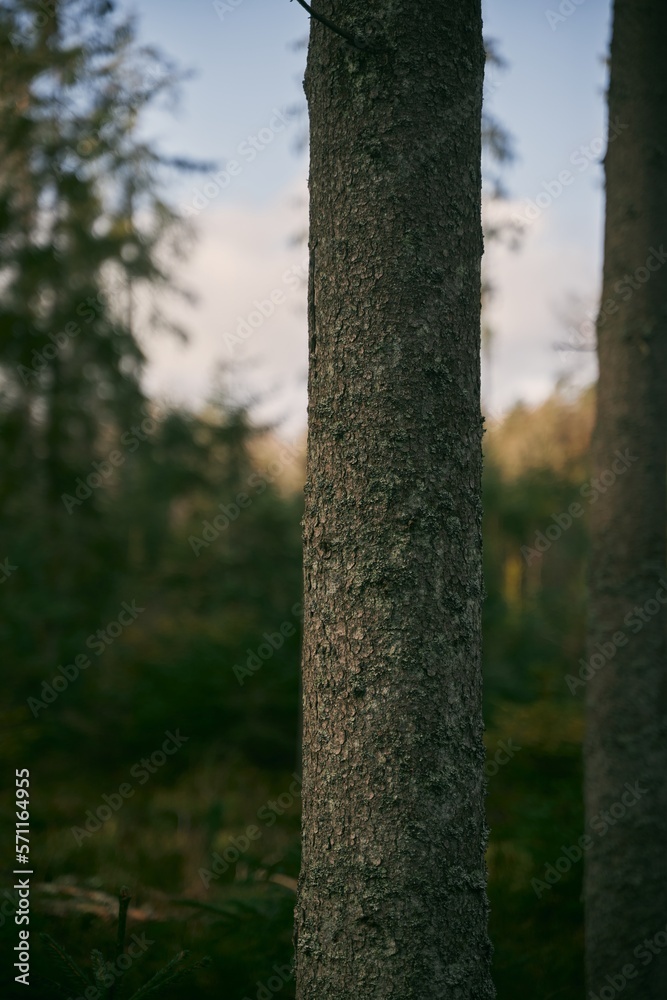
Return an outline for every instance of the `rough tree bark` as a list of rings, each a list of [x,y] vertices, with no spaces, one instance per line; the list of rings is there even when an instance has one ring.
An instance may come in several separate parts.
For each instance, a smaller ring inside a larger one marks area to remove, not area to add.
[[[615,0],[609,99],[610,140],[605,161],[607,197],[602,302],[598,323],[599,384],[593,451],[594,474],[607,488],[593,510],[590,579],[589,662],[594,673],[587,685],[587,738],[585,752],[586,815],[595,842],[587,856],[585,879],[588,985],[594,993],[624,979],[623,997],[653,1000],[667,996],[667,953],[657,956],[642,945],[667,927],[667,678],[665,670],[666,582],[667,312],[667,176],[667,61],[663,50],[667,32],[667,4],[662,0]],[[616,477],[618,452],[627,457],[628,469]],[[627,963],[634,965],[635,975],[622,972]]]
[[[479,1],[340,0],[324,6],[323,12],[356,38],[370,38],[371,50],[356,47],[313,20],[305,83],[311,127],[309,448],[304,527],[305,559],[303,854],[295,927],[298,1000],[493,998],[487,920],[480,652],[481,565],[480,268],[480,129],[484,55]]]

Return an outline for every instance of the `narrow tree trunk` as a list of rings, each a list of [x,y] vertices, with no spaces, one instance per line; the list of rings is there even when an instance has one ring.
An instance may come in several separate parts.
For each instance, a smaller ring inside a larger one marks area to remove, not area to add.
[[[663,50],[667,36],[666,0],[615,0],[609,97],[610,140],[605,163],[607,195],[602,302],[598,323],[599,383],[593,450],[594,474],[604,491],[592,511],[592,554],[590,576],[589,664],[594,673],[587,685],[586,800],[587,831],[594,841],[587,855],[585,882],[588,981],[591,991],[622,987],[624,1000],[663,1000],[667,995],[667,953],[657,956],[643,942],[663,937],[667,924],[667,679],[665,657],[666,546],[667,350],[667,200],[667,61]],[[622,969],[632,963],[634,975]]]
[[[301,1000],[424,1000],[492,997],[484,859],[485,838],[480,653],[481,560],[480,515],[481,428],[479,370],[480,338],[480,118],[484,58],[479,1],[337,0],[334,12],[320,0],[322,12],[358,38],[370,33],[377,50],[360,51],[323,25],[312,21],[306,83],[311,125],[309,450],[304,529],[305,548],[303,857],[296,916],[297,997]]]

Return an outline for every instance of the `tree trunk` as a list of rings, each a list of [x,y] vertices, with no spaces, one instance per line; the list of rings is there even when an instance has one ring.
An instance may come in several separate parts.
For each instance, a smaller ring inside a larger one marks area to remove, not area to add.
[[[313,20],[305,83],[311,126],[309,447],[304,526],[305,564],[303,794],[303,857],[296,915],[297,997],[301,1000],[493,998],[487,920],[480,647],[481,574],[480,259],[480,122],[484,57],[479,0],[414,4],[405,0],[338,0],[334,13],[319,0],[324,13],[356,38],[370,35],[373,49],[361,50]]]
[[[594,841],[587,854],[585,885],[588,984],[592,991],[623,987],[623,999],[662,1000],[667,996],[667,953],[657,956],[644,941],[663,940],[667,922],[667,762],[665,642],[667,588],[665,566],[667,407],[667,254],[663,242],[667,234],[667,66],[664,49],[667,32],[666,0],[615,0],[609,95],[609,143],[605,163],[607,196],[602,303],[598,323],[599,380],[593,450],[594,475],[603,491],[592,512],[592,550],[590,574],[589,681],[587,685],[587,724],[585,788],[587,831]]]

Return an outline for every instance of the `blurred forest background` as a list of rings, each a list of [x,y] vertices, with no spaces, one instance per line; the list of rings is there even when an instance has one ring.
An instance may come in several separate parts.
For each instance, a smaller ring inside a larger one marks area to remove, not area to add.
[[[133,31],[105,1],[71,0],[49,4],[18,0],[0,3],[0,637],[3,653],[0,756],[3,778],[0,938],[4,958],[16,944],[11,844],[14,768],[31,770],[32,997],[82,997],[86,985],[71,979],[37,932],[46,931],[91,976],[91,950],[113,955],[118,890],[126,884],[132,894],[127,929],[150,942],[128,970],[117,995],[129,996],[186,948],[193,981],[165,987],[169,996],[291,997],[292,910],[299,865],[299,648],[301,580],[300,520],[305,445],[289,446],[222,390],[200,413],[171,408],[144,396],[139,324],[164,337],[181,336],[171,321],[178,258],[192,236],[162,194],[170,172],[206,172],[207,165],[162,157],[136,130],[143,110],[179,85],[177,70],[154,51],[137,45]],[[538,408],[517,407],[486,433],[484,649],[491,923],[498,997],[575,998],[583,991],[582,864],[573,863],[554,886],[537,891],[532,884],[581,834],[582,685],[573,694],[565,680],[584,653],[586,527],[595,503],[584,498],[594,390],[573,397],[560,390]],[[499,125],[486,119],[487,151],[497,164],[510,154]],[[585,512],[564,528],[568,506],[577,501]]]

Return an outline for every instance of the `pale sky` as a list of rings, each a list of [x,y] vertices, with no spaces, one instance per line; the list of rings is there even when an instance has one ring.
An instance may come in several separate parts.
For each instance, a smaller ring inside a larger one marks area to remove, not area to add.
[[[303,279],[306,249],[292,239],[305,228],[307,212],[307,157],[297,149],[305,121],[291,112],[304,105],[302,82],[306,50],[294,46],[308,35],[308,15],[297,3],[281,0],[126,0],[125,6],[138,14],[141,40],[158,46],[196,76],[184,84],[178,117],[155,112],[146,127],[166,151],[217,161],[225,172],[216,179],[188,176],[174,185],[173,200],[178,206],[195,208],[199,239],[179,278],[200,298],[196,307],[184,307],[182,317],[191,334],[187,347],[164,339],[148,343],[147,387],[152,393],[197,408],[213,389],[220,365],[233,366],[226,377],[241,395],[259,395],[258,415],[276,419],[288,437],[305,428],[307,351]],[[489,107],[513,135],[518,159],[503,175],[510,199],[501,211],[528,220],[519,252],[489,247],[487,268],[496,290],[487,319],[493,330],[490,371],[485,372],[486,409],[497,416],[519,399],[535,403],[546,396],[563,375],[582,385],[595,376],[593,355],[554,349],[570,338],[565,317],[573,313],[573,300],[593,309],[600,283],[603,206],[601,157],[605,123],[604,93],[611,4],[604,0],[486,0],[484,34],[495,39],[509,66],[488,79]]]

